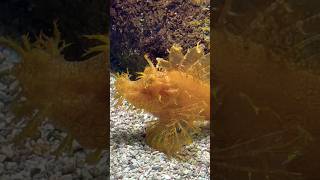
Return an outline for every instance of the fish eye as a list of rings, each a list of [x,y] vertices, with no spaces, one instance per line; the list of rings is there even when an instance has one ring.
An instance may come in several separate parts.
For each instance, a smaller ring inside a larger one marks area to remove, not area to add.
[[[150,81],[155,81],[155,79],[156,79],[154,75],[153,74],[150,78]]]
[[[182,131],[180,127],[176,127],[176,131],[177,133],[181,133],[181,131]]]
[[[147,83],[150,84],[154,81],[156,80],[154,79],[156,79],[154,75],[150,75],[147,79]]]
[[[153,75],[149,75],[149,76],[145,78],[144,84],[145,88],[149,87],[155,80],[155,77]]]

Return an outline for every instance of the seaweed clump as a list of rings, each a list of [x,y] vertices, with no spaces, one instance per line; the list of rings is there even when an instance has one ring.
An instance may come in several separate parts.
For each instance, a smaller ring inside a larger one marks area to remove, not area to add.
[[[125,73],[117,76],[115,84],[117,91],[117,96],[119,105],[125,100],[137,108],[144,109],[160,119],[149,122],[146,132],[146,142],[153,148],[169,155],[175,155],[185,145],[192,143],[192,134],[199,130],[198,123],[209,122],[210,118],[210,88],[209,79],[210,75],[209,71],[210,67],[210,54],[204,54],[204,48],[199,44],[195,47],[189,49],[187,53],[183,55],[181,46],[174,44],[169,51],[169,59],[165,60],[161,58],[157,58],[157,63],[155,67],[147,55],[145,57],[149,65],[140,73],[137,81],[130,81],[129,74]]]
[[[208,6],[209,5],[203,6],[194,5],[191,1],[173,0],[159,0],[145,1],[132,0],[128,1],[112,1],[110,10],[111,20],[111,31],[110,38],[113,43],[111,45],[111,68],[115,71],[126,71],[126,67],[132,74],[143,70],[146,64],[146,63],[141,54],[148,52],[150,57],[150,58],[165,57],[168,55],[167,49],[169,49],[172,44],[177,43],[181,45],[183,49],[191,48],[199,41],[207,47],[209,46],[209,22],[210,14]],[[194,21],[200,22],[196,27]],[[205,52],[208,52],[208,48],[205,48]]]

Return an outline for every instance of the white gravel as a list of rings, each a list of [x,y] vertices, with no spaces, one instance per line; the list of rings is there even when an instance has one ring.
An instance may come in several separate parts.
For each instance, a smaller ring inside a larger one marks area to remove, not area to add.
[[[169,159],[166,155],[151,148],[145,144],[145,140],[143,136],[145,132],[145,123],[154,118],[151,114],[140,112],[136,109],[131,110],[127,110],[128,104],[127,102],[121,107],[115,108],[116,101],[114,98],[115,89],[113,85],[115,79],[111,75],[110,84],[111,82],[110,93],[110,116],[111,120],[110,125],[110,143],[111,147],[110,160],[110,179],[137,179],[141,180],[148,179],[195,179],[199,180],[206,179],[210,179],[209,175],[210,173],[210,136],[208,130],[200,134],[194,139],[194,143],[188,146],[182,153],[187,160],[182,162],[175,159]]]
[[[7,180],[72,180],[76,179],[83,180],[92,179],[99,180],[103,180],[107,179],[107,172],[108,152],[103,152],[102,157],[96,165],[89,165],[85,162],[85,158],[92,150],[83,149],[76,141],[73,142],[72,153],[68,154],[65,153],[56,159],[55,156],[49,154],[60,144],[66,133],[56,128],[47,120],[44,121],[39,128],[38,138],[34,139],[29,138],[20,146],[11,143],[10,141],[18,134],[28,121],[22,119],[19,121],[13,121],[14,116],[9,109],[9,105],[19,88],[18,83],[12,75],[8,74],[8,71],[19,59],[16,53],[4,47],[0,46],[0,148],[0,179]]]

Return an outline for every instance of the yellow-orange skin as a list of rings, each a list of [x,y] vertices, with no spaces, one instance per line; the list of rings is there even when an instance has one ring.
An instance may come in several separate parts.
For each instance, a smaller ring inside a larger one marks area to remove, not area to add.
[[[197,109],[201,110],[198,115],[203,116],[205,120],[210,120],[210,85],[195,78],[193,76],[177,70],[173,70],[168,72],[162,72],[158,71],[151,75],[147,75],[136,81],[130,81],[128,77],[123,76],[118,79],[116,86],[119,94],[125,99],[138,108],[142,108],[160,118],[166,118],[171,115],[176,113],[180,109],[186,107],[192,107],[193,105],[197,105]],[[149,72],[147,67],[145,72]],[[188,109],[185,110],[187,113]]]
[[[179,70],[160,71],[153,67],[146,67],[140,79],[131,82],[127,74],[119,75],[115,84],[119,96],[119,100],[125,99],[133,105],[138,108],[144,109],[159,118],[158,121],[147,129],[147,143],[154,148],[164,152],[168,154],[172,154],[179,150],[182,146],[191,143],[191,137],[188,135],[190,130],[193,128],[196,121],[210,120],[210,87],[209,83],[196,78],[191,75]]]

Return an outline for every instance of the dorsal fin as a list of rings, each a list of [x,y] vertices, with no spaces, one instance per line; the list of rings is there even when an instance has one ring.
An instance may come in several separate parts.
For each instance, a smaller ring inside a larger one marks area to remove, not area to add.
[[[156,67],[165,70],[179,70],[185,72],[194,76],[202,80],[209,80],[210,76],[210,53],[206,54],[205,54],[203,46],[199,43],[197,43],[197,44],[194,48],[188,49],[186,54],[182,54],[182,48],[179,44],[175,44],[167,51],[169,52],[169,56],[168,60],[163,59],[161,58],[157,58],[157,63]]]
[[[148,63],[150,67],[153,71],[156,71],[156,68],[153,64],[150,58],[149,58],[148,54],[145,54],[144,57]]]
[[[174,66],[179,66],[183,63],[184,59],[184,56],[182,52],[182,47],[178,44],[172,44],[174,45],[170,48],[169,53],[169,62]]]

